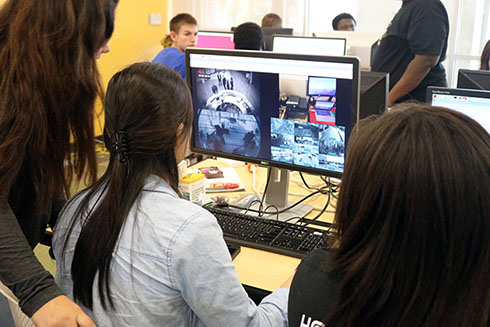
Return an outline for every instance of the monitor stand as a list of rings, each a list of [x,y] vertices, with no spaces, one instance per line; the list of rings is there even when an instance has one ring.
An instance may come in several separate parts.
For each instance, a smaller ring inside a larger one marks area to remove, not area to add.
[[[289,184],[289,170],[269,167],[268,173],[270,176],[269,184],[265,195],[265,199],[262,211],[270,205],[274,205],[280,210],[291,206],[296,202],[288,202]],[[309,213],[313,208],[312,206],[305,204],[300,204],[291,209],[279,214],[279,221],[285,221],[296,222],[296,219],[291,219],[294,217],[303,217]],[[272,207],[266,210],[271,214],[265,214],[261,217],[273,219],[278,219],[278,215],[274,212],[276,208]],[[260,205],[259,202],[251,206],[251,209],[258,210]],[[249,210],[248,214],[257,215],[257,213],[251,212]]]

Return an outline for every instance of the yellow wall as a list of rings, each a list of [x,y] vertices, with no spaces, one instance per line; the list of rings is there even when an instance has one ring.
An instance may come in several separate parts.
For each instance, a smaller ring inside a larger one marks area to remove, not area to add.
[[[168,30],[167,13],[167,0],[120,0],[116,13],[115,30],[110,42],[111,52],[103,55],[98,62],[100,72],[102,76],[102,81],[105,88],[112,75],[127,66],[133,63],[143,61],[151,61],[156,54],[162,49],[161,40]],[[95,123],[95,131],[96,135],[101,134],[103,129],[103,119],[101,106],[99,105],[96,111],[98,112]],[[149,13],[162,14],[162,24],[159,26],[153,26],[149,25]]]

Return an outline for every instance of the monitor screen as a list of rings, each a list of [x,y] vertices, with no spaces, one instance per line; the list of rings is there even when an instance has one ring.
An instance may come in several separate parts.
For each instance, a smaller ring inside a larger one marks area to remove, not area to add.
[[[280,28],[264,27],[262,28],[264,39],[264,41],[265,45],[264,50],[268,51],[272,51],[272,39],[273,35],[292,35],[293,33],[293,29],[291,28]]]
[[[359,91],[359,63],[357,58],[309,56],[256,51],[234,51],[199,49],[186,49],[187,78],[191,87],[194,109],[192,151],[201,153],[282,168],[338,177],[343,173],[346,144],[350,135],[352,122],[357,120]],[[330,96],[307,96],[307,85],[310,76],[329,79]]]
[[[458,111],[470,117],[476,121],[486,129],[490,134],[490,91],[481,91],[461,89],[456,89],[437,87],[429,87],[427,91],[427,102],[434,106],[444,107]]]
[[[482,70],[477,70],[459,69],[458,74],[457,84],[457,88],[466,89],[490,90],[490,71]]]
[[[284,36],[282,35],[273,35],[272,39],[274,52],[279,52],[297,54],[328,55],[326,56],[342,56],[346,54],[346,38],[333,38],[311,37]]]
[[[314,32],[313,34],[318,37],[337,38],[345,38],[347,41],[347,55],[351,56],[355,56],[359,58],[361,62],[360,63],[362,70],[370,70],[371,64],[371,56],[373,48],[374,43],[379,39],[380,35],[376,33],[352,31],[329,31],[327,32]]]
[[[223,49],[234,49],[233,32],[226,32],[204,31],[199,31],[198,34],[196,47],[200,48]]]

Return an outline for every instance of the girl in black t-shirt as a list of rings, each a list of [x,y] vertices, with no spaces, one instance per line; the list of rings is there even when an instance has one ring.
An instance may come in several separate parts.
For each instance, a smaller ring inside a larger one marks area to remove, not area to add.
[[[292,283],[289,301],[289,326],[329,327],[374,326],[378,327],[451,326],[490,326],[490,135],[482,126],[463,114],[447,109],[414,104],[402,104],[374,120],[361,121],[358,130],[351,136],[335,220],[338,233],[335,249],[317,250],[303,260]]]

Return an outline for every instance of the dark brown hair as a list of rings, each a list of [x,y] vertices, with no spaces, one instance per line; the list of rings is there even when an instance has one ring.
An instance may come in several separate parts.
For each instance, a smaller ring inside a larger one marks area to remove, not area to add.
[[[282,26],[282,20],[280,16],[274,13],[267,13],[262,19],[261,26],[264,27],[281,28]]]
[[[410,327],[414,326],[479,327],[489,326],[490,296],[490,135],[477,123],[465,115],[447,109],[406,103],[395,108],[373,121],[363,121],[349,143],[346,165],[335,220],[339,232],[338,249],[334,250],[333,266],[340,276],[339,292],[334,306],[326,320],[326,326],[343,326]]]
[[[7,194],[21,171],[33,184],[42,210],[46,212],[55,195],[64,191],[67,195],[74,173],[79,179],[87,169],[89,180],[95,182],[96,170],[93,135],[94,111],[93,106],[97,95],[102,93],[95,58],[96,53],[111,37],[114,27],[114,12],[117,0],[9,0],[0,9],[0,195]],[[70,145],[70,133],[74,143]]]
[[[489,64],[490,58],[490,39],[486,44],[482,52],[480,62],[480,70],[490,70]]]
[[[108,86],[105,104],[105,118],[104,139],[107,147],[110,151],[110,162],[107,170],[103,177],[87,190],[84,198],[77,209],[64,245],[65,250],[74,225],[83,220],[82,230],[76,245],[71,268],[74,298],[91,310],[94,302],[92,288],[96,274],[98,273],[98,292],[104,309],[109,305],[114,309],[110,288],[110,268],[113,252],[123,226],[131,209],[140,196],[147,177],[152,173],[161,177],[178,193],[178,174],[175,150],[178,141],[187,142],[192,126],[192,106],[190,93],[184,81],[177,73],[163,65],[147,63],[137,63],[114,75]],[[95,200],[96,203],[92,209],[90,202]],[[181,125],[183,130],[178,132]]]
[[[172,18],[170,21],[169,26],[170,31],[172,31],[178,34],[181,27],[181,26],[185,24],[190,25],[198,25],[196,20],[192,15],[185,13],[180,13]]]

